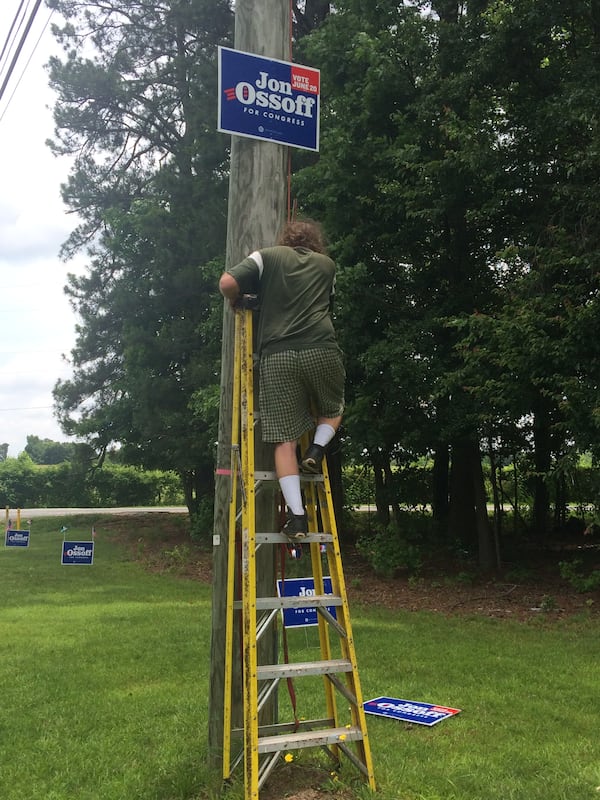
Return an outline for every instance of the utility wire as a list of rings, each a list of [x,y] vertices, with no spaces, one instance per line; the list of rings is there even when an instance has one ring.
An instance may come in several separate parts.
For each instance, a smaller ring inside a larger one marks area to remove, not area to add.
[[[32,10],[22,35],[10,64],[5,78],[0,88],[0,100],[1,100],[14,70],[22,49],[28,36],[38,10],[41,4],[42,0],[36,0],[35,4]]]
[[[1,123],[8,109],[26,71],[48,26],[54,12],[52,10],[37,40],[19,77],[12,91],[0,116],[0,121]]]
[[[0,409],[0,412],[25,411],[36,410],[45,410],[53,408],[53,406],[31,406],[27,407],[20,407],[6,408]]]
[[[21,14],[25,0],[21,0],[19,7],[15,14],[2,49],[0,53],[0,65],[1,65],[6,53],[10,48],[10,43],[13,32],[17,24],[17,20]]]

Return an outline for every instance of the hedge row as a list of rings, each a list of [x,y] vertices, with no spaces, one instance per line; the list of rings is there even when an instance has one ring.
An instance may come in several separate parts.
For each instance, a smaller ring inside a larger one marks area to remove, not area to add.
[[[10,458],[0,463],[0,503],[11,508],[40,507],[104,507],[180,505],[184,504],[179,477],[174,472],[147,471],[131,466],[106,464],[101,468],[89,470],[70,462],[47,466],[34,464],[27,456],[14,459]]]

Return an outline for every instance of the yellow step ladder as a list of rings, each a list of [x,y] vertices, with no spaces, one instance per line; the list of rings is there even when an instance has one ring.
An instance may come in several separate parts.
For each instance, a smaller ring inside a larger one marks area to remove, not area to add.
[[[257,597],[256,555],[258,547],[273,545],[285,548],[290,543],[282,532],[256,532],[255,505],[257,486],[266,481],[276,481],[275,473],[255,471],[254,444],[254,393],[251,301],[235,315],[234,380],[232,415],[232,455],[229,518],[223,750],[223,779],[229,782],[236,766],[243,761],[244,769],[245,800],[258,800],[260,788],[279,761],[296,749],[322,747],[337,766],[343,754],[358,769],[373,791],[375,784],[367,730],[326,459],[320,475],[301,476],[308,517],[308,534],[301,544],[309,552],[315,593],[308,596],[278,596],[274,585],[272,597]],[[285,609],[316,609],[320,656],[318,660],[269,664],[258,663],[258,643],[265,634],[279,623]],[[263,708],[271,701],[279,711],[278,687],[311,676],[319,676],[317,686],[322,685],[324,716],[318,719],[299,719],[294,706],[293,720],[262,725],[259,718]],[[234,629],[239,621],[242,673],[243,729],[232,727],[234,655]],[[241,599],[236,599],[236,563],[240,558]],[[332,594],[325,594],[323,561],[329,572]],[[234,742],[240,742],[237,757],[232,754]]]

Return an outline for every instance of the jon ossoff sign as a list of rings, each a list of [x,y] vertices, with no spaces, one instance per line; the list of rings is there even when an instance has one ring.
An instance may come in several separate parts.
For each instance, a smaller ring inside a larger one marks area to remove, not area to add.
[[[61,563],[64,565],[92,565],[94,553],[94,541],[63,541],[62,546],[62,554]]]
[[[366,713],[428,726],[432,726],[447,718],[459,714],[461,710],[439,705],[386,697],[380,697],[363,703],[363,708]]]
[[[316,595],[314,577],[283,579],[277,580],[277,591],[279,597],[312,597]],[[318,626],[318,613],[316,607],[301,607],[283,608],[283,621],[286,628]],[[323,581],[324,594],[332,594],[332,582],[330,576],[324,576]],[[336,617],[336,609],[334,605],[327,608],[334,618]]]
[[[14,530],[8,529],[5,533],[5,547],[28,547],[30,539],[30,530]]]
[[[287,62],[262,57],[219,46],[219,92],[218,131],[258,139],[272,141],[314,151],[319,150],[319,118],[320,72],[316,69]]]

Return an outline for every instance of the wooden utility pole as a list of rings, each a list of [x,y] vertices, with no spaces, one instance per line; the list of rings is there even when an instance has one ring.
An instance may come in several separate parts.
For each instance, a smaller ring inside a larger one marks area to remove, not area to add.
[[[255,249],[273,244],[286,217],[286,174],[287,148],[283,145],[234,136],[231,143],[231,155],[226,260],[227,266],[235,265]],[[208,756],[216,763],[220,760],[223,742],[224,667],[228,523],[231,456],[231,416],[233,344],[233,313],[226,301],[224,309],[221,370],[220,411],[215,487],[212,626],[209,702]],[[290,13],[288,0],[235,0],[235,49],[270,58],[289,60],[289,35]],[[274,531],[275,509],[273,492],[264,492],[257,502],[257,529]],[[270,595],[275,579],[275,566],[272,555],[264,555],[258,567],[258,579],[268,584]],[[257,435],[256,469],[272,469],[272,446],[264,446]],[[234,707],[234,714],[242,710],[241,695],[238,708]]]

